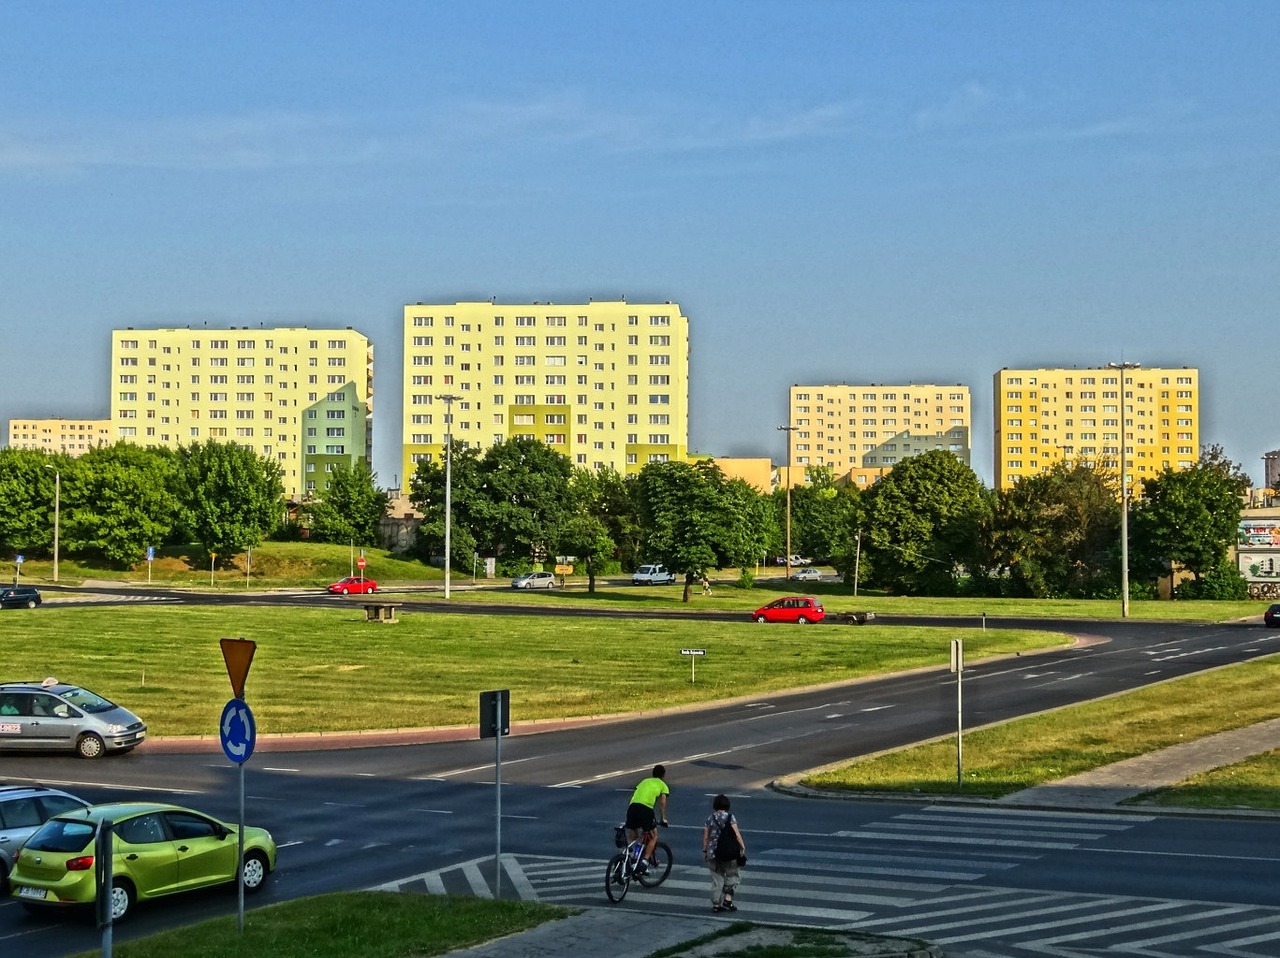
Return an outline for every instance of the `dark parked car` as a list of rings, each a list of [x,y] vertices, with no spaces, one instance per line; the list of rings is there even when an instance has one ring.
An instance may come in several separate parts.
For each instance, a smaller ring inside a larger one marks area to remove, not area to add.
[[[1266,611],[1263,616],[1264,623],[1267,627],[1274,628],[1280,628],[1280,603],[1276,603],[1271,605]]]
[[[42,603],[42,598],[40,593],[36,588],[28,586],[7,586],[0,589],[0,608],[25,608],[34,609]]]

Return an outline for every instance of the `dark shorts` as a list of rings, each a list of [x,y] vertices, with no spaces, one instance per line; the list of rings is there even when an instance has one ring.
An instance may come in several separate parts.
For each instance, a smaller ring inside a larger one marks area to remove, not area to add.
[[[654,830],[656,826],[655,812],[653,808],[639,803],[633,803],[628,806],[625,825],[629,829],[634,829],[648,831]]]

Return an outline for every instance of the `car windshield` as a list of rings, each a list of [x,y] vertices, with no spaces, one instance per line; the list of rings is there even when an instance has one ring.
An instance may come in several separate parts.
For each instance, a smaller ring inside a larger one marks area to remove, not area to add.
[[[94,823],[82,821],[67,821],[55,818],[48,821],[27,841],[25,848],[31,850],[58,853],[69,853],[81,851],[89,844],[95,833],[96,827]]]
[[[117,707],[113,703],[86,689],[80,688],[74,688],[61,694],[62,698],[88,713],[99,713],[109,711]]]

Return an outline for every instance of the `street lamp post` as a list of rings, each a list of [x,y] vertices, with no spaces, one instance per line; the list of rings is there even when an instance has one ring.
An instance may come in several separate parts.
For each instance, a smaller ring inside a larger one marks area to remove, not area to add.
[[[791,492],[792,480],[791,433],[799,427],[793,425],[777,426],[778,430],[787,433],[786,440],[787,446],[786,495],[786,510],[785,525],[786,545],[785,568],[786,578],[790,582],[791,574],[791,558],[792,554],[791,533]]]
[[[451,393],[434,397],[446,403],[446,431],[445,435],[446,457],[445,523],[444,558],[444,598],[450,599],[451,578],[450,573],[451,543],[451,434],[452,416],[451,412],[452,402],[461,398]]]
[[[55,473],[55,504],[53,538],[53,559],[52,578],[54,583],[59,582],[59,543],[60,521],[60,469],[47,463],[46,468],[52,469]]]
[[[1125,362],[1109,363],[1107,367],[1120,370],[1120,419],[1120,443],[1119,447],[1121,496],[1122,503],[1121,524],[1121,591],[1122,617],[1128,618],[1130,609],[1129,582],[1128,507],[1129,491],[1127,477],[1127,442],[1126,438],[1127,418],[1126,398],[1127,370],[1141,368],[1141,363]]]

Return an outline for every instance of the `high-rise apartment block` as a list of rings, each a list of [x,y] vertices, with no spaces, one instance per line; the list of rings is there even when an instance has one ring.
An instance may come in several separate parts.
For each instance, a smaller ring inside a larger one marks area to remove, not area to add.
[[[78,456],[100,446],[111,445],[113,440],[110,420],[97,420],[50,418],[46,419],[10,419],[8,430],[8,447],[16,449],[33,449],[55,454]]]
[[[482,449],[511,438],[537,439],[568,457],[577,466],[634,473],[650,462],[685,458],[688,439],[688,321],[676,303],[634,304],[623,301],[594,301],[584,304],[507,304],[485,301],[447,304],[414,304],[404,307],[403,456],[405,487],[421,459],[440,461],[448,433],[467,448]]]
[[[295,501],[327,489],[327,475],[337,463],[371,462],[373,352],[368,338],[354,329],[268,328],[222,328],[114,329],[112,336],[111,415],[112,437],[151,447],[175,448],[212,439],[242,445],[281,465],[285,496]]]
[[[934,450],[945,450],[970,465],[971,399],[967,385],[910,384],[900,385],[866,384],[793,385],[789,390],[789,470],[799,478],[809,466],[830,466],[836,479],[847,477],[859,487],[868,487],[904,458]]]
[[[1122,457],[1127,479],[1138,484],[1167,468],[1184,469],[1194,465],[1199,455],[1199,392],[1197,368],[1144,368],[1136,364],[1124,363],[1106,367],[1079,369],[1003,369],[994,375],[994,478],[996,488],[1010,488],[1019,477],[1037,475],[1063,459],[1120,470]]]

